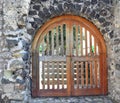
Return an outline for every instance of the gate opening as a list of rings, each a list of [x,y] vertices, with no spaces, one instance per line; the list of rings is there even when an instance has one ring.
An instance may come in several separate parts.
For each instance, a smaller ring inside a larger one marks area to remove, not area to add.
[[[91,23],[85,19],[77,16],[65,15],[66,16],[62,16],[54,18],[49,21],[40,28],[36,34],[36,35],[33,42],[32,49],[32,81],[33,79],[32,94],[34,96],[70,96],[91,95],[98,95],[107,94],[107,79],[106,58],[106,48],[105,43],[101,34],[97,28]]]

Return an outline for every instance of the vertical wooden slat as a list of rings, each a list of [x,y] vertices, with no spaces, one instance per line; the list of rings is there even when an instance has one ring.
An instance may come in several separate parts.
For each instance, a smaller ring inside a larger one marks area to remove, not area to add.
[[[84,86],[84,69],[83,62],[81,62],[81,82],[83,88]]]
[[[85,28],[85,48],[86,52],[85,50],[86,54],[85,52],[86,56],[88,55],[88,50],[87,41],[88,43],[87,36],[87,30]]]
[[[94,55],[96,55],[96,48],[97,44],[96,43],[96,39],[94,37]]]
[[[64,89],[64,63],[62,61],[61,63],[62,75],[62,89]]]
[[[56,51],[57,57],[59,54],[59,34],[58,27],[56,27]]]
[[[54,62],[52,62],[52,89],[54,89],[54,77],[55,79],[54,74]]]
[[[49,55],[49,50],[50,52],[49,48],[50,50],[49,45],[50,47],[49,40],[49,34],[47,34],[47,55]]]
[[[88,55],[88,51],[87,40],[88,42],[87,37],[87,30],[85,28],[85,53],[87,57]],[[86,67],[85,65],[86,78],[86,87],[88,87],[88,63],[87,58],[85,63]]]
[[[93,75],[92,66],[92,62],[88,62],[90,63],[90,82],[91,88],[93,85]]]
[[[45,47],[44,40],[43,38],[42,47],[42,56],[46,55],[45,54]]]
[[[98,87],[100,87],[100,63],[98,59],[97,63],[98,67]]]
[[[83,56],[83,33],[81,25],[80,28],[80,37],[81,49],[81,56]]]
[[[73,38],[74,40],[73,35],[73,26],[74,25],[70,24],[70,44],[69,42],[70,50],[70,56],[74,55],[73,54],[73,43],[74,42]]]
[[[97,65],[96,61],[94,61],[94,65],[95,75],[95,86],[97,87],[98,80],[97,77]]]
[[[66,56],[67,54],[66,61],[66,65],[67,71],[66,69],[67,73],[67,95],[70,96],[71,94],[71,84],[70,86],[71,82],[71,78],[72,80],[71,75],[71,57],[69,56],[70,54],[70,43],[69,45],[70,39],[70,34],[69,36],[70,32],[70,26],[69,22],[66,22],[66,39],[67,37],[66,42],[66,48],[67,46],[66,51]]]
[[[86,85],[88,88],[88,61],[86,61],[86,67],[85,65],[86,69]]]
[[[79,28],[77,24],[76,29],[76,44],[75,42],[76,48],[76,56],[78,56],[78,29],[79,31],[78,27]]]
[[[52,31],[52,55],[54,55],[54,28]]]
[[[45,89],[45,71],[44,68],[45,70],[44,66],[44,62],[42,62],[42,77],[43,85],[43,89]]]
[[[63,25],[61,25],[61,47],[62,51],[61,49],[62,57],[64,54],[64,45],[63,32]]]
[[[63,34],[64,46],[64,56],[66,53],[66,24],[64,24],[63,27]]]
[[[79,89],[79,80],[80,82],[79,75],[79,63],[77,61],[76,63],[77,75],[77,89]]]
[[[59,89],[59,62],[57,62],[57,89]]]
[[[98,84],[98,70],[97,61],[95,61],[95,84],[96,88]],[[94,55],[96,55],[96,39],[94,37]]]
[[[47,62],[47,81],[48,89],[50,89],[49,83],[50,85],[49,74],[49,62]]]

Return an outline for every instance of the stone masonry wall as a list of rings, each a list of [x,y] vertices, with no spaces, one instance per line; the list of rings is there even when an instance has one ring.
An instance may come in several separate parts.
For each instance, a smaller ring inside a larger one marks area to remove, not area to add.
[[[26,24],[27,20],[28,11],[29,11],[30,0],[0,0],[0,95],[2,99],[7,100],[9,97],[9,100],[27,100],[26,96],[24,95],[27,95],[25,91],[27,91],[26,85],[28,85],[28,79],[29,71],[27,62],[29,54],[28,56],[29,51],[28,51],[30,43],[31,37],[31,36],[27,34]],[[1,99],[0,98],[0,103],[4,103]],[[4,102],[6,103],[8,102]]]
[[[32,41],[35,35],[35,32],[47,21],[54,17],[67,14],[75,15],[80,16],[85,18],[94,24],[100,31],[102,33],[106,43],[107,48],[107,52],[108,80],[108,88],[109,93],[108,95],[119,102],[120,100],[120,45],[120,19],[119,21],[120,13],[120,2],[115,0],[30,0],[0,0],[0,95],[3,100],[7,100],[8,99],[16,101],[23,101],[26,103],[30,101],[32,99],[30,90],[31,86],[31,47]]]
[[[114,11],[114,17],[115,15],[114,24],[114,36],[112,40],[112,45],[111,43],[112,47],[113,45],[114,55],[112,59],[114,62],[113,63],[115,67],[111,68],[114,70],[115,82],[112,84],[114,84],[114,88],[113,92],[114,96],[113,97],[118,100],[120,101],[120,18],[119,20],[120,16],[120,2],[119,0],[115,6],[116,7]]]

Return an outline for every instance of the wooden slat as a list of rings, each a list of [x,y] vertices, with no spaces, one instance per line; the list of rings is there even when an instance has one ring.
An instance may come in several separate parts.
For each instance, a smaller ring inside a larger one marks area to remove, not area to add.
[[[92,66],[92,62],[88,62],[90,63],[90,82],[91,88],[93,85],[93,75]]]
[[[59,77],[60,79],[59,72],[59,62],[57,62],[57,89],[59,89]],[[54,70],[54,72],[55,72],[55,71]]]
[[[54,54],[54,36],[55,30],[53,28],[52,33],[52,57]]]
[[[70,54],[70,45],[69,47],[70,43],[69,45],[70,40],[70,36],[69,33],[70,35],[69,29],[69,25],[65,25],[67,26],[66,29],[66,39],[67,37],[66,42],[66,47],[67,47],[66,51],[66,55],[69,56]]]
[[[78,56],[78,24],[76,27],[76,44],[75,42],[76,48],[76,56]]]
[[[96,49],[97,43],[95,37],[94,39],[94,55],[96,55]]]
[[[95,86],[97,87],[98,82],[97,75],[97,63],[98,62],[94,61],[94,65],[95,73]]]
[[[73,46],[72,51],[72,55],[76,56],[76,52],[75,54],[76,50],[76,25],[73,25],[72,28],[72,38],[70,39],[73,39]]]
[[[46,50],[47,54],[48,56],[49,54],[50,49],[49,46],[50,46],[49,39],[49,34],[47,34],[47,52]]]
[[[90,33],[90,54],[92,54],[92,37]]]
[[[44,62],[42,62],[42,70],[43,76],[42,74],[43,84],[43,89],[45,89],[45,77],[44,66]]]
[[[80,62],[84,61],[88,61],[99,60],[99,56],[93,56],[95,57],[90,56],[92,57],[83,56],[81,57],[72,57],[72,60],[75,61],[82,61]]]
[[[80,82],[79,77],[79,64],[80,63],[76,62],[77,74],[77,89],[79,89],[79,80]]]
[[[74,55],[73,54],[73,43],[74,45],[73,40],[74,42],[73,38],[74,40],[73,35],[73,27],[71,23],[70,25],[70,40],[69,44],[70,48],[70,56]]]
[[[80,28],[80,37],[81,49],[81,56],[83,56],[83,31],[81,25]]]
[[[61,51],[62,57],[64,54],[64,45],[63,32],[63,25],[61,25]]]
[[[54,80],[55,82],[54,77],[55,79],[54,72],[54,62],[52,62],[52,71],[53,69],[52,74],[52,89],[54,89],[54,83],[55,85]]]
[[[60,56],[40,56],[39,59],[39,61],[57,61],[55,62],[60,61],[66,61],[66,57]]]
[[[58,79],[58,75],[59,77],[59,79],[63,79],[64,76],[65,80],[67,76],[65,75],[67,74],[61,74],[63,73],[59,74],[54,74],[54,79]],[[53,78],[53,74],[48,74],[50,75],[46,74],[43,76],[46,78],[48,78],[49,75],[49,79],[52,79]],[[52,72],[51,71],[51,73],[52,73]],[[54,73],[55,73],[55,72],[54,71]],[[57,72],[56,71],[56,73],[57,73]]]
[[[97,61],[98,69],[97,68],[98,72],[97,70],[98,74],[98,87],[100,87],[100,78],[101,80],[100,75],[100,61]]]
[[[62,90],[64,87],[64,64],[65,63],[61,62],[62,68],[61,67],[62,71]]]
[[[53,80],[50,80],[49,83],[49,85],[53,85]],[[58,81],[56,80],[54,80],[54,85],[57,85],[58,83]],[[63,81],[61,80],[59,80],[59,85],[62,85]],[[46,84],[44,85],[48,85],[48,81],[46,79],[44,83]],[[67,84],[67,80],[64,80],[64,84]],[[61,88],[64,89],[66,88]],[[53,87],[52,89],[54,89]],[[42,80],[42,82],[43,82],[43,81]]]
[[[64,39],[63,38],[64,42],[64,55],[66,55],[66,24],[64,24],[63,27],[63,37]]]
[[[83,62],[81,62],[81,82],[83,88],[84,86],[84,69]]]
[[[57,30],[59,30],[57,26],[56,28],[56,53],[58,57],[59,53],[59,31]]]
[[[85,65],[86,69],[86,85],[88,88],[88,62],[85,62],[86,66]]]
[[[48,86],[47,84],[49,90],[50,88],[49,81],[50,83],[49,78],[50,78],[49,75],[50,71],[49,70],[49,62],[47,62],[47,73],[48,77],[47,75]],[[44,71],[45,73],[45,70]]]
[[[58,69],[54,69],[54,72],[57,73],[58,71],[59,70],[60,75],[62,72],[61,68],[60,70],[61,67],[59,66],[59,62],[57,62],[57,65],[54,65],[54,68],[58,68]],[[64,65],[64,73],[66,73],[66,67]],[[52,64],[51,66],[49,61],[48,64],[49,62],[49,68],[52,68]],[[52,69],[49,69],[49,72],[52,72]],[[44,71],[47,72],[46,68]],[[48,67],[46,65],[43,66]]]
[[[45,50],[44,52],[45,48],[44,40],[43,38],[42,45],[42,56],[46,55],[45,54]]]
[[[88,42],[87,37],[87,30],[85,30],[85,52],[87,53],[85,53],[87,57],[88,53],[88,49],[87,42]]]

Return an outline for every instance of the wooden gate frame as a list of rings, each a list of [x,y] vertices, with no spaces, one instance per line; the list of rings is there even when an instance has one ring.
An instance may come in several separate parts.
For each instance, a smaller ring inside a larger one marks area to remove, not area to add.
[[[44,37],[43,32],[44,34],[49,31],[48,30],[54,26],[53,24],[59,23],[66,19],[66,20],[68,19],[78,21],[86,27],[84,28],[87,28],[98,41],[99,44],[101,48],[100,49],[100,53],[101,57],[100,62],[103,68],[101,68],[101,72],[105,74],[101,74],[103,77],[103,79],[101,83],[102,83],[101,86],[102,90],[102,94],[105,95],[107,94],[108,88],[107,71],[107,63],[106,59],[107,55],[106,54],[107,52],[105,43],[104,39],[102,35],[95,25],[89,21],[84,18],[78,16],[68,15],[62,15],[64,16],[60,16],[53,18],[44,24],[36,33],[32,43],[32,96],[35,97],[39,96],[39,54],[38,49],[39,51],[40,38]]]

